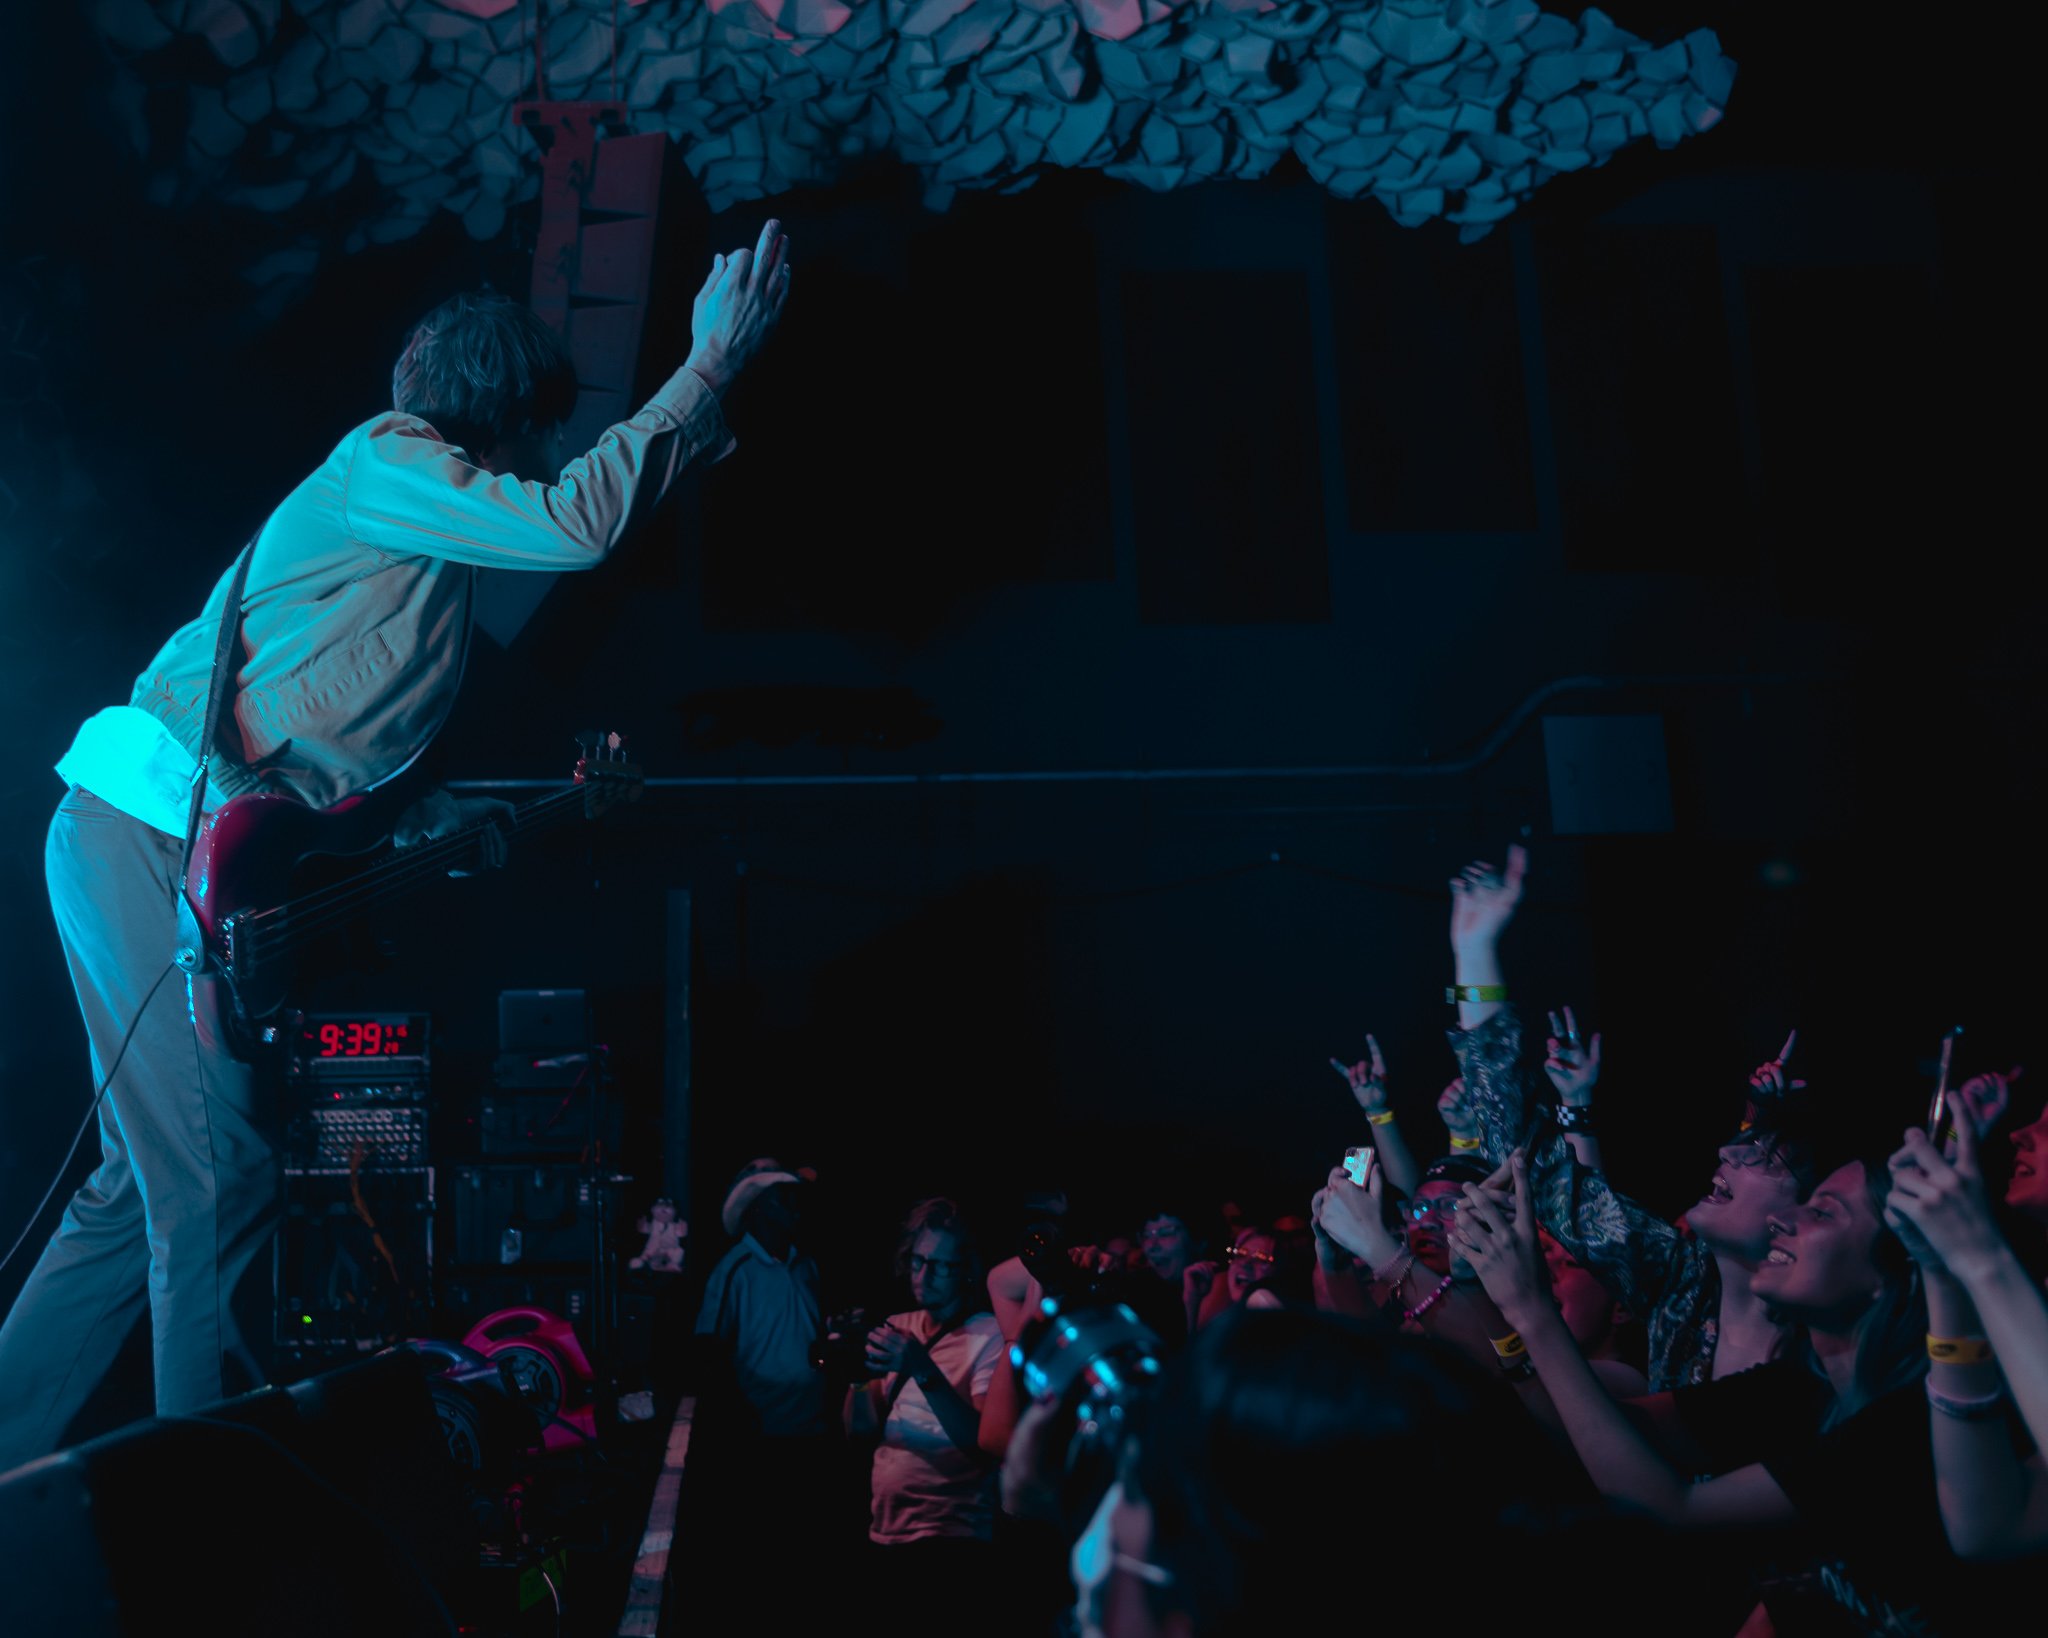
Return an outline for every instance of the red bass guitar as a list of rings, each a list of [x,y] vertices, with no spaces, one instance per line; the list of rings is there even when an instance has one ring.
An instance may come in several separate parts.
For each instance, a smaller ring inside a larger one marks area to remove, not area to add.
[[[354,857],[384,850],[411,793],[380,789],[318,811],[283,793],[259,792],[230,799],[202,822],[185,891],[179,904],[179,967],[222,977],[232,998],[232,1024],[248,1044],[273,1041],[299,950],[374,904],[477,858],[482,833],[494,824],[519,834],[573,816],[593,818],[620,802],[639,798],[643,771],[623,761],[623,740],[615,734],[589,740],[568,787],[518,806],[513,812],[398,851],[341,880],[290,897],[307,862],[318,857]]]

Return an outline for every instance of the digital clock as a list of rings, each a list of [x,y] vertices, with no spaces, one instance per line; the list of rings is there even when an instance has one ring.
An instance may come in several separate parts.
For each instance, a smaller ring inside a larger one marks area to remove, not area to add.
[[[319,1058],[399,1055],[405,1051],[409,1030],[405,1022],[388,1024],[376,1018],[324,1022],[318,1028]]]
[[[428,1017],[423,1013],[363,1013],[307,1014],[300,1019],[293,1056],[297,1070],[314,1073],[375,1062],[423,1064],[428,1055]]]

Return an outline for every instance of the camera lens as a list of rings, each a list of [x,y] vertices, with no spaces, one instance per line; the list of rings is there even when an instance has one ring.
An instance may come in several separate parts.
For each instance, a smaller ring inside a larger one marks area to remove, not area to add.
[[[813,1367],[847,1383],[859,1383],[872,1380],[879,1374],[868,1362],[866,1352],[867,1337],[874,1327],[842,1315],[828,1322],[826,1332],[814,1341],[810,1353],[810,1362]]]
[[[1028,1327],[1011,1356],[1028,1396],[1057,1406],[1052,1439],[1061,1456],[1060,1506],[1070,1521],[1086,1518],[1112,1480],[1133,1407],[1149,1392],[1161,1369],[1162,1346],[1157,1335],[1128,1304],[1117,1302],[1071,1302],[1048,1296],[1045,1313]]]

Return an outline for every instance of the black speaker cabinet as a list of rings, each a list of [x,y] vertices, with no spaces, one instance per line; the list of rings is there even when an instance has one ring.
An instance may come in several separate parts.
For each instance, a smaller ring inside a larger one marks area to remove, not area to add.
[[[4,1627],[10,1638],[99,1638],[190,1630],[234,1637],[283,1633],[338,1638],[364,1633],[445,1633],[467,1588],[458,1493],[418,1359],[375,1361],[285,1390],[267,1389],[185,1419],[151,1419],[0,1476],[0,1561],[8,1588]]]
[[[432,1334],[434,1175],[431,1171],[364,1172],[357,1176],[286,1171],[282,1220],[273,1243],[274,1342],[294,1358],[322,1360],[349,1356],[412,1336]]]
[[[541,1163],[484,1165],[458,1169],[451,1198],[455,1216],[454,1262],[468,1269],[510,1270],[548,1266],[588,1268],[597,1249],[600,1224],[610,1192],[579,1166]]]

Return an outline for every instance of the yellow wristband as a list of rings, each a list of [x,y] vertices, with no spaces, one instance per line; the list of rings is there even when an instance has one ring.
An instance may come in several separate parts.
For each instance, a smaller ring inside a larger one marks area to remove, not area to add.
[[[1526,1354],[1526,1344],[1517,1332],[1510,1332],[1506,1337],[1489,1340],[1497,1356],[1504,1361],[1513,1359]]]
[[[1463,1138],[1454,1136],[1450,1140],[1450,1149],[1455,1153],[1463,1153],[1478,1150],[1482,1144],[1482,1140],[1477,1138]]]
[[[1384,1111],[1368,1113],[1368,1121],[1375,1126],[1385,1126],[1394,1123],[1396,1116],[1395,1112],[1390,1109]]]
[[[1992,1362],[1994,1355],[1990,1343],[1983,1337],[1945,1338],[1928,1333],[1926,1341],[1929,1360],[1939,1363],[1955,1365],[1970,1365]]]

